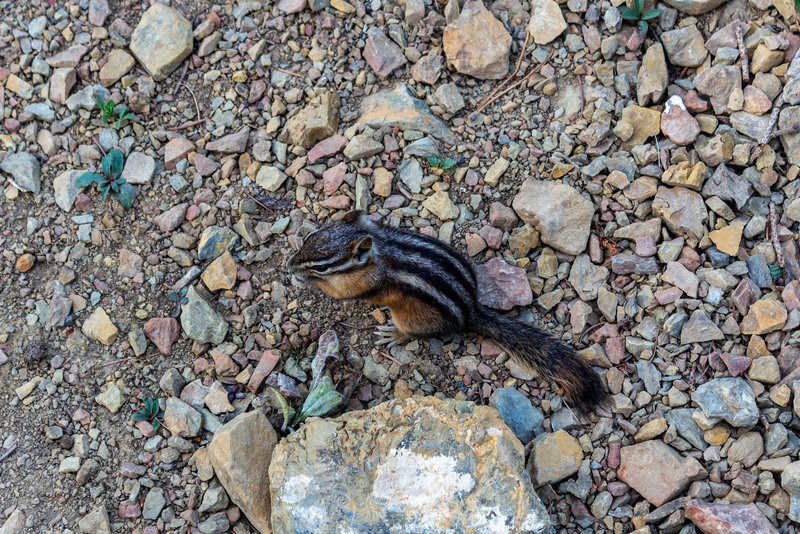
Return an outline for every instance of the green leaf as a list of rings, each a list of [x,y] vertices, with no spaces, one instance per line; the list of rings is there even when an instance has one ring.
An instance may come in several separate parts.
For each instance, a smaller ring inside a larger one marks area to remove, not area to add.
[[[795,0],[795,6],[798,11],[800,11],[800,0]]]
[[[136,194],[135,188],[131,184],[123,183],[120,187],[120,191],[118,197],[120,202],[126,209],[130,209]]]
[[[176,306],[176,307],[171,314],[171,317],[176,318],[181,315],[181,310],[179,306]]]
[[[145,402],[145,405],[149,413],[156,413],[158,410],[158,402],[151,398],[147,398]]]
[[[434,167],[438,167],[442,163],[441,162],[440,158],[431,156],[427,158],[428,164]]]
[[[659,9],[652,9],[642,14],[641,19],[645,21],[650,20],[656,18],[662,14],[663,10]]]
[[[783,271],[780,266],[776,264],[771,264],[773,265],[769,265],[769,267],[770,273],[773,279],[773,281],[777,281],[782,275]]]
[[[440,168],[443,170],[448,170],[455,166],[457,164],[457,160],[449,158],[447,158],[441,162]]]
[[[106,186],[102,188],[102,198],[104,202],[107,198],[110,191],[110,187]]]
[[[140,411],[133,414],[132,419],[134,421],[145,421],[149,419],[149,418],[141,409]]]
[[[118,119],[115,123],[115,129],[118,130],[121,128],[121,123],[122,119]]]
[[[102,177],[95,173],[91,172],[86,172],[80,176],[76,182],[76,187],[80,188],[88,186],[94,182],[95,182],[102,178]]]
[[[300,411],[295,418],[294,425],[298,424],[307,417],[321,416],[330,412],[338,406],[342,401],[343,397],[340,393],[336,391],[330,377],[324,376],[315,388],[311,390]]]
[[[630,20],[638,20],[638,15],[634,11],[626,6],[619,7],[619,11],[623,19]]]
[[[168,294],[169,299],[173,301],[174,302],[178,302],[180,298],[177,293],[171,292]]]
[[[640,34],[643,35],[647,34],[648,28],[648,23],[643,20],[639,20],[638,25],[638,29]]]
[[[312,390],[319,381],[322,375],[322,372],[327,365],[329,361],[335,362],[339,359],[340,351],[340,347],[338,338],[334,330],[328,330],[321,335],[319,339],[317,352],[311,364],[312,374]]]
[[[634,10],[637,15],[637,16],[641,14],[644,6],[644,0],[634,0]]]
[[[187,285],[180,289],[179,293],[182,297],[186,295],[188,292],[189,286]]]
[[[106,157],[110,159],[110,166],[111,174],[105,173],[110,177],[118,177],[122,173],[124,166],[124,154],[120,150],[116,149],[111,149]]]
[[[295,413],[295,410],[291,407],[286,399],[280,392],[273,388],[268,388],[266,399],[273,408],[282,410],[283,418],[284,421],[281,430],[285,432],[291,420]]]
[[[153,429],[156,433],[160,428],[161,426],[161,422],[157,419],[156,419],[152,422]]]

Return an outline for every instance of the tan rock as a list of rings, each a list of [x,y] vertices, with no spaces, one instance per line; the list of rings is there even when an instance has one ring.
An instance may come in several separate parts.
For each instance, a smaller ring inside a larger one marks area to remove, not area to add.
[[[564,32],[567,28],[567,24],[559,6],[554,0],[533,0],[531,3],[532,13],[528,27],[528,31],[534,39],[534,42],[539,45],[548,44]]]
[[[208,289],[213,292],[222,289],[231,289],[235,285],[237,274],[237,267],[234,259],[230,252],[226,251],[216,259],[207,267],[202,276],[202,279]]]
[[[665,185],[685,187],[695,191],[700,191],[705,180],[706,176],[706,165],[702,162],[698,162],[693,166],[687,161],[683,161],[671,166],[663,173],[661,180]]]
[[[97,341],[106,345],[111,345],[116,337],[118,331],[117,327],[113,324],[103,308],[98,307],[84,322],[82,326],[82,331],[85,336],[92,340]]]
[[[661,113],[655,110],[642,107],[635,105],[630,105],[623,109],[621,121],[630,125],[632,128],[630,137],[622,143],[622,148],[629,149],[647,143],[654,136],[659,134],[661,130],[660,121]]]
[[[135,61],[133,57],[122,49],[114,49],[109,54],[107,61],[99,71],[99,79],[101,84],[106,87],[109,87],[115,83],[133,68]]]
[[[577,472],[583,459],[583,452],[578,440],[562,429],[554,433],[543,434],[534,439],[529,461],[532,479],[537,487],[562,480]]]
[[[508,74],[510,48],[512,39],[502,23],[486,8],[481,0],[467,0],[458,19],[445,27],[443,37],[443,47],[447,60],[458,72],[482,79],[501,79]]]
[[[70,93],[76,82],[76,73],[74,68],[56,68],[53,73],[50,80],[50,98],[55,102],[61,104],[65,104]]]
[[[484,182],[491,186],[495,187],[499,181],[500,178],[510,165],[510,161],[501,157],[492,164],[484,177]]]
[[[293,113],[287,120],[286,127],[281,136],[282,140],[291,144],[309,148],[313,147],[316,143],[325,139],[336,133],[340,119],[339,110],[341,105],[339,97],[331,91],[326,91],[313,99],[304,107]]]
[[[750,69],[751,73],[755,74],[759,72],[767,72],[782,63],[784,59],[784,54],[783,50],[771,50],[763,43],[758,45],[753,53],[750,64]]]
[[[781,329],[785,325],[788,315],[786,309],[781,302],[772,299],[762,298],[750,306],[749,311],[740,324],[742,334],[749,335],[761,335]]]
[[[385,168],[381,167],[374,170],[373,175],[374,186],[373,191],[374,194],[382,197],[386,197],[391,196],[393,175],[390,171]]]
[[[646,106],[652,103],[659,103],[664,96],[669,79],[664,52],[662,47],[658,42],[649,47],[642,58],[642,64],[639,70],[637,86],[637,101],[640,106]]]
[[[169,170],[174,169],[178,162],[195,149],[194,144],[189,140],[183,137],[175,137],[168,142],[165,146],[164,156],[165,160],[165,167]]]
[[[721,229],[710,232],[709,237],[719,250],[731,256],[736,256],[738,252],[743,230],[743,226],[736,224],[732,224]]]
[[[181,64],[183,60],[191,54],[193,45],[192,25],[177,10],[160,3],[154,3],[142,16],[131,37],[130,44],[130,50],[156,82],[164,79]]]
[[[458,208],[451,200],[447,192],[443,191],[437,191],[423,201],[422,206],[440,219],[444,221],[456,218],[459,214]]]

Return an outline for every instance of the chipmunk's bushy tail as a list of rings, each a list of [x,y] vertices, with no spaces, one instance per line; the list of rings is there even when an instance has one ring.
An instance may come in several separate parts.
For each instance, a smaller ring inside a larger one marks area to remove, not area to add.
[[[513,319],[499,315],[479,305],[470,327],[478,334],[494,340],[514,357],[537,373],[542,379],[554,381],[565,390],[567,398],[573,406],[581,411],[589,413],[606,402],[608,397],[597,374],[588,363],[577,354],[574,349],[535,327]]]

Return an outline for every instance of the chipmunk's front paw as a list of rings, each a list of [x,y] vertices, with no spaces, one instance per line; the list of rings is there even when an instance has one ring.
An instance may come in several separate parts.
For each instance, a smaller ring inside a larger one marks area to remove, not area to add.
[[[377,326],[375,334],[380,338],[376,341],[376,345],[385,345],[387,349],[406,342],[410,339],[405,335],[398,331],[396,327],[392,324],[388,325]]]

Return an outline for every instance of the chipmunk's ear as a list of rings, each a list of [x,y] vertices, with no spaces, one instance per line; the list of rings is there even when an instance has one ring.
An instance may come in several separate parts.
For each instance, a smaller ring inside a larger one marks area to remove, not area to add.
[[[371,262],[374,258],[374,251],[373,240],[371,236],[365,236],[354,240],[351,244],[351,252],[354,263],[360,265],[365,265]]]
[[[348,224],[359,224],[363,223],[364,218],[366,214],[364,210],[351,210],[342,217],[341,221]]]

